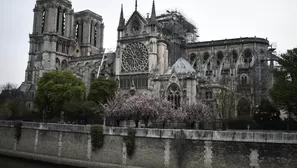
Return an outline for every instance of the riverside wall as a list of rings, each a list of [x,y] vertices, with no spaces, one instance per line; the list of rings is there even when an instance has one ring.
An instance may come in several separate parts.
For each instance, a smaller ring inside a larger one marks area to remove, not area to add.
[[[122,128],[106,127],[104,130],[105,137],[103,147],[94,153],[92,149],[90,131],[91,126],[36,123],[31,123],[27,122],[23,123],[21,137],[17,142],[15,138],[15,129],[12,122],[8,121],[0,121],[0,154],[5,155],[55,163],[62,164],[86,167],[115,168],[178,168],[178,165],[183,168],[244,168],[293,168],[297,167],[297,133],[249,131],[238,131],[233,130],[223,131],[197,130],[183,130],[187,138],[181,142],[176,140],[176,136],[181,130],[161,129],[136,129],[136,146],[134,155],[130,159],[127,155],[126,146],[122,138],[127,135],[127,128]],[[182,148],[177,147],[182,144]]]

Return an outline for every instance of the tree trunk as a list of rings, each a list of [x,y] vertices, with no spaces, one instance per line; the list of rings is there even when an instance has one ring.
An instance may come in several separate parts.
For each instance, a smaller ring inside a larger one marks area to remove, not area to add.
[[[120,120],[118,120],[120,119],[116,120],[116,126],[119,127],[120,125]]]
[[[191,129],[195,129],[195,121],[193,122],[191,122],[191,127],[190,125]]]
[[[143,120],[144,120],[145,128],[148,128],[149,117],[144,117]]]
[[[165,129],[166,121],[163,121],[162,124],[162,128]]]
[[[139,120],[135,120],[135,127],[138,128],[139,122]]]

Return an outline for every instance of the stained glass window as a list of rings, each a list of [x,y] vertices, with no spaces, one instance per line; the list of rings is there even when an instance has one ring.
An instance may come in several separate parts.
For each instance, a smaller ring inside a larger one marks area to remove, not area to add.
[[[122,58],[122,65],[123,71],[128,72],[140,72],[147,71],[148,69],[148,50],[146,46],[142,43],[138,42],[134,43],[132,43],[128,45],[127,46],[123,51]]]

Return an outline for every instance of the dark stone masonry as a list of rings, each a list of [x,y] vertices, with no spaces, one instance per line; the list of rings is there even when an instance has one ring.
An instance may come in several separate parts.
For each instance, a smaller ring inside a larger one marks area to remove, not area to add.
[[[184,168],[195,168],[199,167],[212,168],[295,168],[297,164],[297,133],[275,132],[265,132],[237,131],[233,130],[223,131],[187,130],[183,130],[186,138],[180,142],[184,143],[182,150],[177,150],[176,135],[181,130],[142,129],[136,129],[136,146],[134,155],[130,158],[126,152],[126,146],[122,138],[127,135],[127,129],[107,127],[104,129],[105,137],[103,147],[94,153],[91,146],[90,126],[70,125],[35,123],[24,123],[22,127],[21,139],[17,142],[14,136],[15,130],[11,121],[0,121],[0,154],[10,156],[61,164],[88,167],[94,167],[113,168],[117,167],[146,168],[178,168],[178,163]]]

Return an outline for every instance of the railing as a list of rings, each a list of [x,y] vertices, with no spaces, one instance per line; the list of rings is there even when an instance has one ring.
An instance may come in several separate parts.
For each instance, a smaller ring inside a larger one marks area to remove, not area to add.
[[[194,140],[201,140],[224,141],[228,141],[251,142],[274,143],[297,144],[297,133],[290,133],[278,131],[266,131],[230,130],[225,131],[205,130],[182,130],[185,134],[187,139]],[[83,126],[83,125],[54,124],[34,123],[24,122],[22,128],[25,129],[35,129],[42,130],[63,132],[82,133],[90,133],[90,125]],[[176,133],[182,131],[179,129],[162,129],[140,128],[135,128],[137,137],[155,138],[174,139],[176,135]],[[125,127],[104,127],[104,134],[112,136],[127,136],[128,129]],[[13,121],[0,121],[0,127],[13,127]]]

